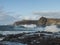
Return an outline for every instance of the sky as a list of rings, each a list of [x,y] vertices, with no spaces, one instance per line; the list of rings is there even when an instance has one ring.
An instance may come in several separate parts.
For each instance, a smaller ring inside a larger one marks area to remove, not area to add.
[[[1,13],[1,11],[0,12],[0,24],[9,24],[14,20],[19,20],[23,18],[26,19],[37,19],[37,16],[41,16],[39,17],[44,16],[50,17],[51,16],[52,17],[56,16],[54,17],[59,17],[60,19],[60,0],[0,0],[0,7],[1,9],[0,10],[2,9],[4,11],[2,11],[4,13]],[[37,13],[38,13],[38,14],[37,15]],[[54,16],[52,16],[52,15],[53,15]],[[10,22],[9,23],[9,21],[10,21]]]

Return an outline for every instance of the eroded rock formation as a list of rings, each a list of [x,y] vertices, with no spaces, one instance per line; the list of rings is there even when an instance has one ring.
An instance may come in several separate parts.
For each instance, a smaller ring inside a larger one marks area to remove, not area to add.
[[[37,24],[35,25],[40,26],[53,25],[60,25],[60,19],[50,18],[41,17],[39,20],[24,20],[15,22],[14,25],[18,25],[27,24]]]
[[[15,25],[19,25],[30,24],[37,24],[37,21],[39,20],[21,20],[23,21],[18,21],[13,24]]]

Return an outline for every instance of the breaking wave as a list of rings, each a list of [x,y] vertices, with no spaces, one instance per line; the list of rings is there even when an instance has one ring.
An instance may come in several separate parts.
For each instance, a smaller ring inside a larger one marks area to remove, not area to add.
[[[47,26],[45,27],[45,31],[50,32],[59,32],[60,31],[59,27],[58,29],[56,25],[50,25],[52,26]]]
[[[5,31],[0,30],[0,34],[6,34],[4,35],[9,34],[15,34],[25,32],[32,32],[41,31],[54,32],[59,32],[60,30],[60,28],[56,28],[58,27],[55,25],[48,26],[44,27],[38,27],[35,25],[29,25],[31,26],[27,25],[23,25],[26,27],[21,29],[21,27],[19,27],[19,31],[17,26],[16,30],[12,31],[14,30],[9,31],[11,30],[5,30],[7,31],[3,30]]]

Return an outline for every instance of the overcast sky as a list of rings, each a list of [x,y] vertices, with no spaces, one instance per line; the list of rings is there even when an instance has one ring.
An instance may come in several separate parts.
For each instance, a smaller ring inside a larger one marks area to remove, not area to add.
[[[60,0],[0,0],[0,6],[3,10],[2,13],[3,11],[2,15],[0,12],[0,24],[9,24],[14,20],[28,19],[32,19],[30,20],[34,19],[38,19],[38,17],[45,16],[45,17],[49,17],[60,18]]]

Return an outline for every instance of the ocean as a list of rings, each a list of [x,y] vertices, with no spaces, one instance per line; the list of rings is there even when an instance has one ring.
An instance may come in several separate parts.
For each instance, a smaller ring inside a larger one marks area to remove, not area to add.
[[[29,26],[24,27],[20,26],[16,27],[10,26],[0,26],[0,34],[4,35],[13,34],[17,34],[25,32],[25,33],[32,32],[42,31],[53,32],[59,32],[60,31],[60,27],[59,29],[56,25],[50,25],[52,26],[40,27],[33,26],[31,27],[27,27]],[[0,42],[1,43],[8,45],[26,45],[28,44],[24,44],[17,42],[15,42],[3,41],[4,42]],[[0,39],[2,39],[1,37]]]

